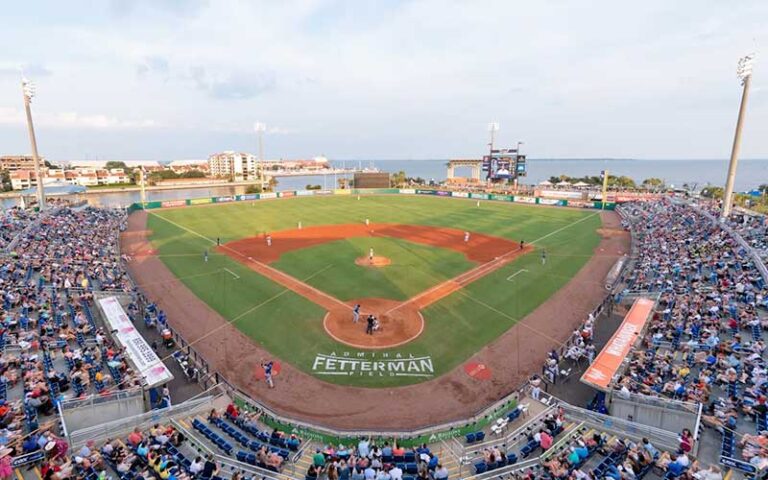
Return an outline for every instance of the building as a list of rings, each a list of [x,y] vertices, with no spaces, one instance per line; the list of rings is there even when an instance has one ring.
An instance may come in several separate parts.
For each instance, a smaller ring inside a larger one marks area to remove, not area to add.
[[[0,170],[6,170],[11,172],[19,170],[34,170],[34,158],[30,155],[6,155],[4,156],[0,156]],[[44,157],[40,157],[41,166],[45,165],[45,161]]]
[[[209,171],[209,160],[175,160],[168,163],[168,168],[178,174],[197,170],[206,173]]]
[[[232,151],[227,151],[220,153],[211,155],[208,159],[208,165],[211,177],[232,178],[236,180],[247,180],[257,178],[257,170],[258,160],[254,155],[247,153],[240,153]]]
[[[46,169],[43,169],[43,183],[46,184],[57,182],[64,182],[72,185],[89,186],[110,185],[130,183],[131,177],[122,168],[112,169],[78,168],[76,169]],[[37,180],[34,170],[17,170],[10,173],[10,178],[13,190],[22,190],[37,186]]]

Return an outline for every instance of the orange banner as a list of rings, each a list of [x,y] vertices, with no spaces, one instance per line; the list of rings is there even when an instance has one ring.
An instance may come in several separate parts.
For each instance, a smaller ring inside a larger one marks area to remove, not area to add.
[[[634,303],[619,327],[592,364],[588,368],[581,378],[581,381],[602,390],[607,389],[617,371],[634,344],[649,318],[655,303],[654,301],[646,298],[639,298]]]

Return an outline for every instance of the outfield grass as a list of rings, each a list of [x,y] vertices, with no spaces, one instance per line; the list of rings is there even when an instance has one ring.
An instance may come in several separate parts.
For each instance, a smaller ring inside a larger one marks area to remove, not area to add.
[[[278,358],[310,373],[315,354],[354,351],[328,338],[322,327],[323,310],[297,294],[286,290],[224,255],[211,254],[208,263],[202,262],[202,254],[218,236],[225,242],[269,232],[295,228],[299,220],[304,226],[355,223],[364,221],[430,225],[478,232],[531,243],[548,251],[548,264],[541,265],[538,253],[527,254],[463,289],[430,306],[423,312],[427,328],[418,339],[389,353],[431,355],[437,375],[447,372],[501,334],[556,292],[588,261],[599,242],[600,217],[594,212],[485,201],[478,208],[475,201],[411,196],[373,196],[369,197],[327,196],[151,211],[148,228],[153,231],[152,240],[166,266],[203,300]],[[334,275],[332,271],[366,253],[371,239],[350,239],[287,253],[274,265],[342,299],[379,295],[400,300],[471,267],[471,263],[457,253],[395,239],[383,239],[374,247],[377,253],[398,258],[396,262],[411,265],[406,272],[394,270],[362,271],[358,276]],[[376,387],[386,387],[424,381],[420,378],[351,376],[322,379],[338,383]],[[239,280],[222,269],[226,268],[240,276]],[[524,269],[511,282],[506,278]]]

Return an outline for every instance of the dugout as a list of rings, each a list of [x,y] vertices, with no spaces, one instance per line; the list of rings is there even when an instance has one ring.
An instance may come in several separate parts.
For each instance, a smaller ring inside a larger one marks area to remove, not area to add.
[[[390,174],[386,172],[358,172],[354,174],[353,183],[354,188],[362,189],[369,188],[390,188]]]

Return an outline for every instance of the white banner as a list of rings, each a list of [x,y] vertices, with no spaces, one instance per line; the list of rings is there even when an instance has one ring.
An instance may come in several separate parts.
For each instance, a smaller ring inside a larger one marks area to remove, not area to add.
[[[137,330],[115,296],[98,299],[98,301],[111,330],[116,331],[115,335],[119,343],[125,348],[129,358],[146,382],[148,387],[151,387],[166,383],[173,379],[173,375],[161,361],[143,337]]]
[[[546,198],[540,198],[539,200],[539,204],[546,205],[558,205],[560,204],[560,200],[556,199]]]
[[[401,194],[416,194],[415,189],[400,189],[399,192]]]
[[[310,190],[299,190],[297,191],[296,192],[296,196],[310,196],[314,195],[314,192]]]
[[[536,202],[536,198],[534,197],[528,197],[516,196],[515,194],[514,198],[514,202],[517,202],[535,204]]]
[[[469,192],[460,192],[454,191],[453,193],[452,191],[452,196],[458,198],[469,198]]]
[[[270,199],[277,198],[277,193],[273,192],[269,192],[267,193],[263,193],[259,194],[259,198],[262,199]]]
[[[583,193],[578,191],[548,190],[542,190],[539,192],[541,197],[557,198],[572,199],[580,199],[583,197]]]

